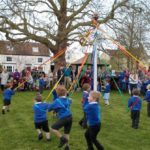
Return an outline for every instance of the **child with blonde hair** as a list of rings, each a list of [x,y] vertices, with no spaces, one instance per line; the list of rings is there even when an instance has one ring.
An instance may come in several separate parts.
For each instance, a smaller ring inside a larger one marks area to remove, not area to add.
[[[88,148],[87,150],[94,150],[93,143],[96,146],[97,150],[104,150],[103,146],[101,144],[97,139],[97,136],[100,131],[101,127],[101,119],[100,106],[98,102],[100,98],[100,92],[96,91],[91,91],[89,95],[88,102],[90,103],[86,105],[84,109],[86,114],[88,125],[88,127],[85,133],[85,136]]]

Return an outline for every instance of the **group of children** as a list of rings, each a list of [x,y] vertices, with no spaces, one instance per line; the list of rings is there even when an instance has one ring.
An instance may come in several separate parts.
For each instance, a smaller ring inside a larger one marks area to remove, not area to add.
[[[57,115],[58,119],[56,122],[51,125],[51,132],[55,134],[59,139],[60,143],[58,147],[60,148],[64,146],[64,150],[69,150],[69,143],[68,145],[70,130],[71,132],[72,122],[72,114],[70,110],[71,101],[72,100],[67,97],[67,92],[66,88],[62,85],[59,85],[56,89],[54,101],[53,102],[49,104],[42,102],[42,99],[41,94],[38,94],[35,99],[35,103],[33,107],[34,111],[34,117],[35,127],[37,130],[38,134],[38,138],[39,140],[43,138],[42,132],[41,129],[46,132],[46,136],[47,140],[50,140],[50,134],[48,126],[48,120],[47,122],[46,112],[49,111],[54,111]],[[99,131],[100,131],[101,125],[100,110],[100,106],[98,102],[100,97],[100,92],[96,91],[90,91],[90,84],[86,84],[82,87],[86,90],[83,93],[83,99],[84,118],[86,118],[85,124],[88,123],[88,125],[87,129],[85,133],[85,138],[87,142],[88,148],[88,150],[94,150],[93,145],[94,143],[98,150],[104,150],[103,146],[100,143],[96,138]],[[59,129],[63,127],[64,129],[64,134],[63,136],[59,130]],[[56,97],[57,94],[57,99]]]
[[[41,93],[38,93],[35,98],[35,102],[33,107],[34,113],[34,121],[35,127],[38,133],[38,138],[40,141],[43,137],[42,129],[44,131],[45,131],[47,141],[50,141],[51,139],[50,135],[50,131],[56,135],[59,139],[60,141],[59,148],[64,147],[64,150],[69,150],[69,136],[72,126],[72,113],[70,109],[71,104],[72,102],[70,98],[68,98],[66,89],[63,85],[59,85],[55,90],[54,95],[55,97],[52,103],[47,103],[42,101],[42,97]],[[91,87],[90,84],[86,83],[83,86],[82,102],[82,106],[83,112],[84,113],[83,117],[79,122],[79,123],[82,127],[86,129],[85,133],[85,137],[87,144],[88,149],[86,150],[94,150],[93,144],[96,146],[97,150],[104,150],[104,148],[101,144],[97,139],[97,136],[100,131],[101,127],[101,116],[99,100],[100,98],[100,92],[96,91],[91,91]],[[142,104],[142,100],[139,96],[140,93],[138,89],[133,89],[131,98],[129,98],[128,102],[128,106],[131,110],[132,128],[137,129],[139,124],[140,112]],[[12,85],[8,84],[6,89],[5,89],[3,94],[4,96],[4,104],[2,108],[2,114],[5,114],[5,110],[9,111],[9,106],[11,102],[12,94],[13,96],[16,92],[12,89]],[[51,125],[51,129],[49,129],[48,120],[46,115],[48,111],[54,111],[56,114],[58,119]],[[104,96],[105,104],[108,105],[109,104],[110,88],[109,82],[107,82],[106,87],[104,92]],[[147,107],[148,116],[150,117],[150,85],[148,85],[146,95],[144,99],[148,102]],[[63,134],[58,130],[62,128],[64,128],[64,134]]]
[[[67,91],[64,86],[59,86],[56,88],[57,98],[51,103],[42,102],[42,97],[40,93],[39,93],[35,99],[35,103],[33,107],[34,111],[34,117],[35,127],[37,130],[38,134],[38,138],[40,141],[43,137],[41,129],[46,132],[46,137],[49,142],[50,138],[50,134],[49,130],[48,121],[46,115],[47,111],[55,111],[55,112],[57,115],[58,119],[51,127],[51,132],[55,134],[60,140],[60,143],[58,147],[62,148],[65,144],[65,146],[64,150],[69,150],[69,146],[68,144],[69,138],[69,134],[71,130],[72,124],[72,114],[70,110],[71,101],[72,100],[67,97]],[[64,134],[63,136],[59,130],[61,128],[64,127]]]

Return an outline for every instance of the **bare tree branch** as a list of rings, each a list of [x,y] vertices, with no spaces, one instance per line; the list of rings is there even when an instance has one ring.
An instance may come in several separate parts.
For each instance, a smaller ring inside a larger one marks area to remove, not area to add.
[[[92,27],[92,21],[87,19],[93,15],[93,8],[95,3],[91,0],[84,0],[78,1],[72,0],[72,2],[65,0],[60,0],[58,1],[52,0],[6,0],[4,1],[0,1],[1,8],[0,9],[0,31],[6,34],[6,39],[13,41],[33,40],[44,44],[50,48],[54,53],[58,52],[61,48],[66,46],[69,42],[73,40],[78,41],[79,39],[78,35],[83,31],[87,29],[86,27]],[[104,24],[108,22],[114,18],[115,14],[119,8],[126,6],[126,5],[129,0],[123,0],[117,4],[115,0],[110,12],[106,9],[106,14],[102,13],[101,17],[98,21],[99,24]],[[97,7],[101,8],[101,4],[103,1],[100,3],[96,3]]]

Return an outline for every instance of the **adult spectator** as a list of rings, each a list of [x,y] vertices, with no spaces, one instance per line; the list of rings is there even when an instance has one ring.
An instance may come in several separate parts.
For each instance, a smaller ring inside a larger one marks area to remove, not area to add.
[[[17,81],[20,79],[20,72],[19,74],[18,69],[15,69],[15,71],[13,75],[13,79]]]
[[[49,72],[47,76],[48,80],[47,78],[47,84],[46,88],[52,88],[53,84],[53,73],[50,69]]]
[[[6,84],[7,84],[9,76],[9,74],[6,69],[3,69],[2,73],[1,74],[1,90],[3,91]]]
[[[57,71],[57,82],[61,78],[60,82],[58,83],[62,85],[64,83],[64,77],[62,77],[63,73],[64,73],[64,69],[63,66],[62,66],[58,69],[58,71]],[[62,78],[61,77],[62,77]]]
[[[126,87],[125,76],[125,71],[124,71],[120,72],[120,73],[118,77],[118,80],[119,86],[122,91],[125,91]]]
[[[129,94],[132,94],[132,90],[136,88],[137,88],[138,80],[138,74],[135,72],[131,72],[130,76],[129,77]]]
[[[64,84],[66,88],[69,88],[71,80],[71,71],[70,67],[68,68],[64,68]]]
[[[143,70],[139,70],[138,73],[139,80],[143,81],[145,78],[145,74]]]
[[[147,76],[150,77],[150,65],[147,72]]]

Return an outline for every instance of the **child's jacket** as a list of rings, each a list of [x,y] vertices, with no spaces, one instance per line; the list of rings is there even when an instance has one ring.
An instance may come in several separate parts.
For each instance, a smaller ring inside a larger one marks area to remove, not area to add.
[[[87,121],[90,127],[91,126],[98,125],[99,124],[101,120],[100,115],[100,107],[98,103],[99,102],[91,102],[85,106],[84,110],[86,114],[87,120]]]
[[[71,100],[69,98],[65,97],[60,97],[56,99],[53,103],[49,104],[48,109],[48,111],[52,111],[52,110],[56,111],[57,114],[59,119],[61,119],[67,117],[71,115],[70,107],[71,103]]]
[[[54,89],[52,92],[53,97],[53,101],[55,101],[58,97],[56,90]]]
[[[9,89],[4,90],[3,94],[4,98],[4,101],[11,101],[12,95],[16,94],[15,93],[14,91],[8,88]]]
[[[46,121],[47,119],[46,113],[48,108],[48,104],[43,102],[36,102],[33,107],[34,113],[34,122],[37,122],[35,123]]]
[[[141,110],[142,104],[142,99],[141,101],[140,97],[136,96],[133,95],[130,99],[129,97],[128,103],[128,107],[132,110]]]

